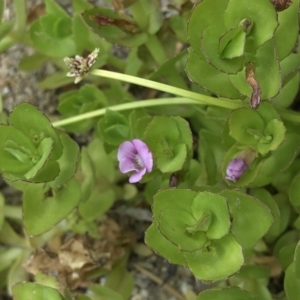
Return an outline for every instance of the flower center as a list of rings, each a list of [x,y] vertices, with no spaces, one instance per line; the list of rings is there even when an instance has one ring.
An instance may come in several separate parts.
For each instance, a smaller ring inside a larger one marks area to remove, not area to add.
[[[144,168],[145,167],[144,163],[141,158],[137,153],[134,157],[134,159],[133,159],[135,167],[140,170]]]

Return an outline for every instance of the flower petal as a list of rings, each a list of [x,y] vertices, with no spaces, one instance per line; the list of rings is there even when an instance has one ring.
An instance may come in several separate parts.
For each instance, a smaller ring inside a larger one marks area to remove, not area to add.
[[[236,158],[232,160],[231,160],[228,165],[226,171],[226,179],[235,182],[241,177],[248,168],[248,166],[244,160],[240,158]]]
[[[134,173],[130,176],[129,181],[131,183],[135,183],[140,181],[145,173],[146,173],[146,168],[143,168],[143,169],[139,171]]]
[[[123,159],[119,161],[119,168],[122,173],[126,173],[132,171],[138,171],[134,164],[134,163],[131,159],[127,158],[123,158]]]
[[[146,167],[147,172],[151,172],[152,171],[153,163],[153,158],[149,148],[145,143],[138,139],[133,139],[132,142],[136,149],[138,153],[138,154],[143,162],[145,167]]]
[[[120,161],[125,158],[127,158],[129,159],[134,157],[137,153],[137,151],[135,147],[131,141],[125,141],[119,146],[118,151],[117,157],[119,161]]]

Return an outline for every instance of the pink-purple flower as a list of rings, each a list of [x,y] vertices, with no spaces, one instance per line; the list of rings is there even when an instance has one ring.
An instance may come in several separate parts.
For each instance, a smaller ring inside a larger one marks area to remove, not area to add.
[[[117,156],[119,163],[119,168],[122,173],[132,172],[129,179],[129,183],[134,183],[140,181],[146,172],[151,172],[153,165],[153,158],[148,146],[142,141],[138,139],[134,139],[132,140],[123,142],[119,147]]]
[[[234,158],[234,159],[230,161],[227,167],[226,172],[226,177],[224,177],[228,180],[235,182],[241,177],[248,168],[248,164],[246,163],[244,159],[240,158]]]

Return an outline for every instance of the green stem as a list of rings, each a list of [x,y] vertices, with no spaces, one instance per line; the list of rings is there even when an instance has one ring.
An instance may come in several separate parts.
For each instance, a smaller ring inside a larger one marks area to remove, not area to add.
[[[131,110],[132,109],[168,105],[212,105],[232,109],[236,109],[244,106],[240,100],[231,100],[223,98],[214,98],[209,96],[196,93],[164,84],[149,80],[137,77],[104,70],[93,70],[91,74],[105,77],[106,78],[115,79],[135,84],[180,96],[180,98],[167,98],[151,99],[116,105],[86,113],[76,116],[53,122],[53,127],[59,127],[67,125],[88,119],[104,115],[107,109],[115,111]],[[278,109],[283,119],[294,122],[300,123],[300,117],[299,113],[284,109]]]
[[[25,32],[26,26],[27,13],[26,2],[25,0],[14,0],[14,6],[16,18],[16,30],[18,34],[20,36]]]
[[[244,106],[240,100],[231,100],[224,98],[216,98],[209,96],[174,87],[172,86],[145,79],[138,77],[128,75],[114,72],[105,70],[92,70],[90,74],[118,80],[150,88],[158,90],[175,95],[182,97],[191,99],[199,102],[199,104],[217,106],[230,109],[236,109]],[[186,104],[185,103],[180,104]]]
[[[94,70],[89,73],[91,74],[117,80],[118,80],[158,90],[178,96],[194,100],[203,105],[209,105],[221,107],[229,109],[235,109],[246,106],[239,100],[232,100],[224,98],[216,98],[182,89],[171,86],[153,81],[137,77],[114,72],[103,70]],[[300,114],[294,111],[286,109],[277,109],[280,114],[282,118],[288,121],[300,123]],[[182,103],[173,103],[176,104],[191,104],[182,99]],[[171,103],[164,103],[163,105],[171,105]]]
[[[132,102],[116,105],[101,109],[86,113],[76,116],[61,120],[52,123],[53,126],[56,127],[64,126],[70,124],[84,120],[100,116],[105,114],[106,110],[109,109],[115,111],[131,110],[132,109],[150,107],[154,106],[169,105],[202,105],[202,103],[190,99],[184,98],[162,98],[158,99],[152,99]]]
[[[149,88],[157,90],[171,94],[181,97],[188,98],[199,102],[204,105],[212,105],[226,108],[230,109],[234,109],[239,108],[244,106],[240,100],[229,100],[225,98],[216,98],[196,93],[185,90],[178,88],[165,84],[142,78],[123,74],[104,70],[92,70],[90,74],[123,81],[134,84],[140,85]]]

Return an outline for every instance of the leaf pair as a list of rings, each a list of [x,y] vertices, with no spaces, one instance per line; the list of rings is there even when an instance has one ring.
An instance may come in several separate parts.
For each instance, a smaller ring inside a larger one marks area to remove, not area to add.
[[[10,115],[9,121],[9,125],[0,125],[0,153],[1,157],[0,162],[0,169],[6,179],[13,180],[21,180],[33,182],[40,182],[53,181],[58,175],[60,171],[59,160],[63,153],[63,148],[59,133],[55,131],[48,119],[35,108],[26,102],[17,106]]]
[[[287,83],[282,76],[280,71],[283,67],[283,60],[293,56],[292,52],[297,40],[297,26],[299,19],[298,13],[299,1],[293,1],[293,5],[278,14],[269,0],[262,1],[258,0],[252,1],[250,7],[247,1],[228,0],[221,3],[215,0],[204,0],[194,7],[190,20],[188,30],[190,45],[189,56],[186,69],[191,80],[213,93],[223,97],[238,99],[252,96],[253,91],[247,80],[246,67],[250,62],[254,67],[254,73],[255,79],[258,83],[261,99],[269,99],[275,97],[280,91],[281,87]],[[291,35],[286,39],[286,32],[291,30]],[[299,59],[296,66],[299,67]]]
[[[146,233],[146,241],[149,246],[173,263],[188,266],[197,278],[210,281],[223,279],[238,271],[244,262],[242,248],[248,249],[253,247],[259,238],[265,234],[272,222],[273,218],[268,208],[256,199],[236,191],[222,191],[218,194],[207,192],[199,192],[181,189],[168,189],[159,192],[155,195],[153,208],[154,218],[153,224],[148,229]],[[264,222],[253,224],[253,220],[257,218],[263,218]]]

